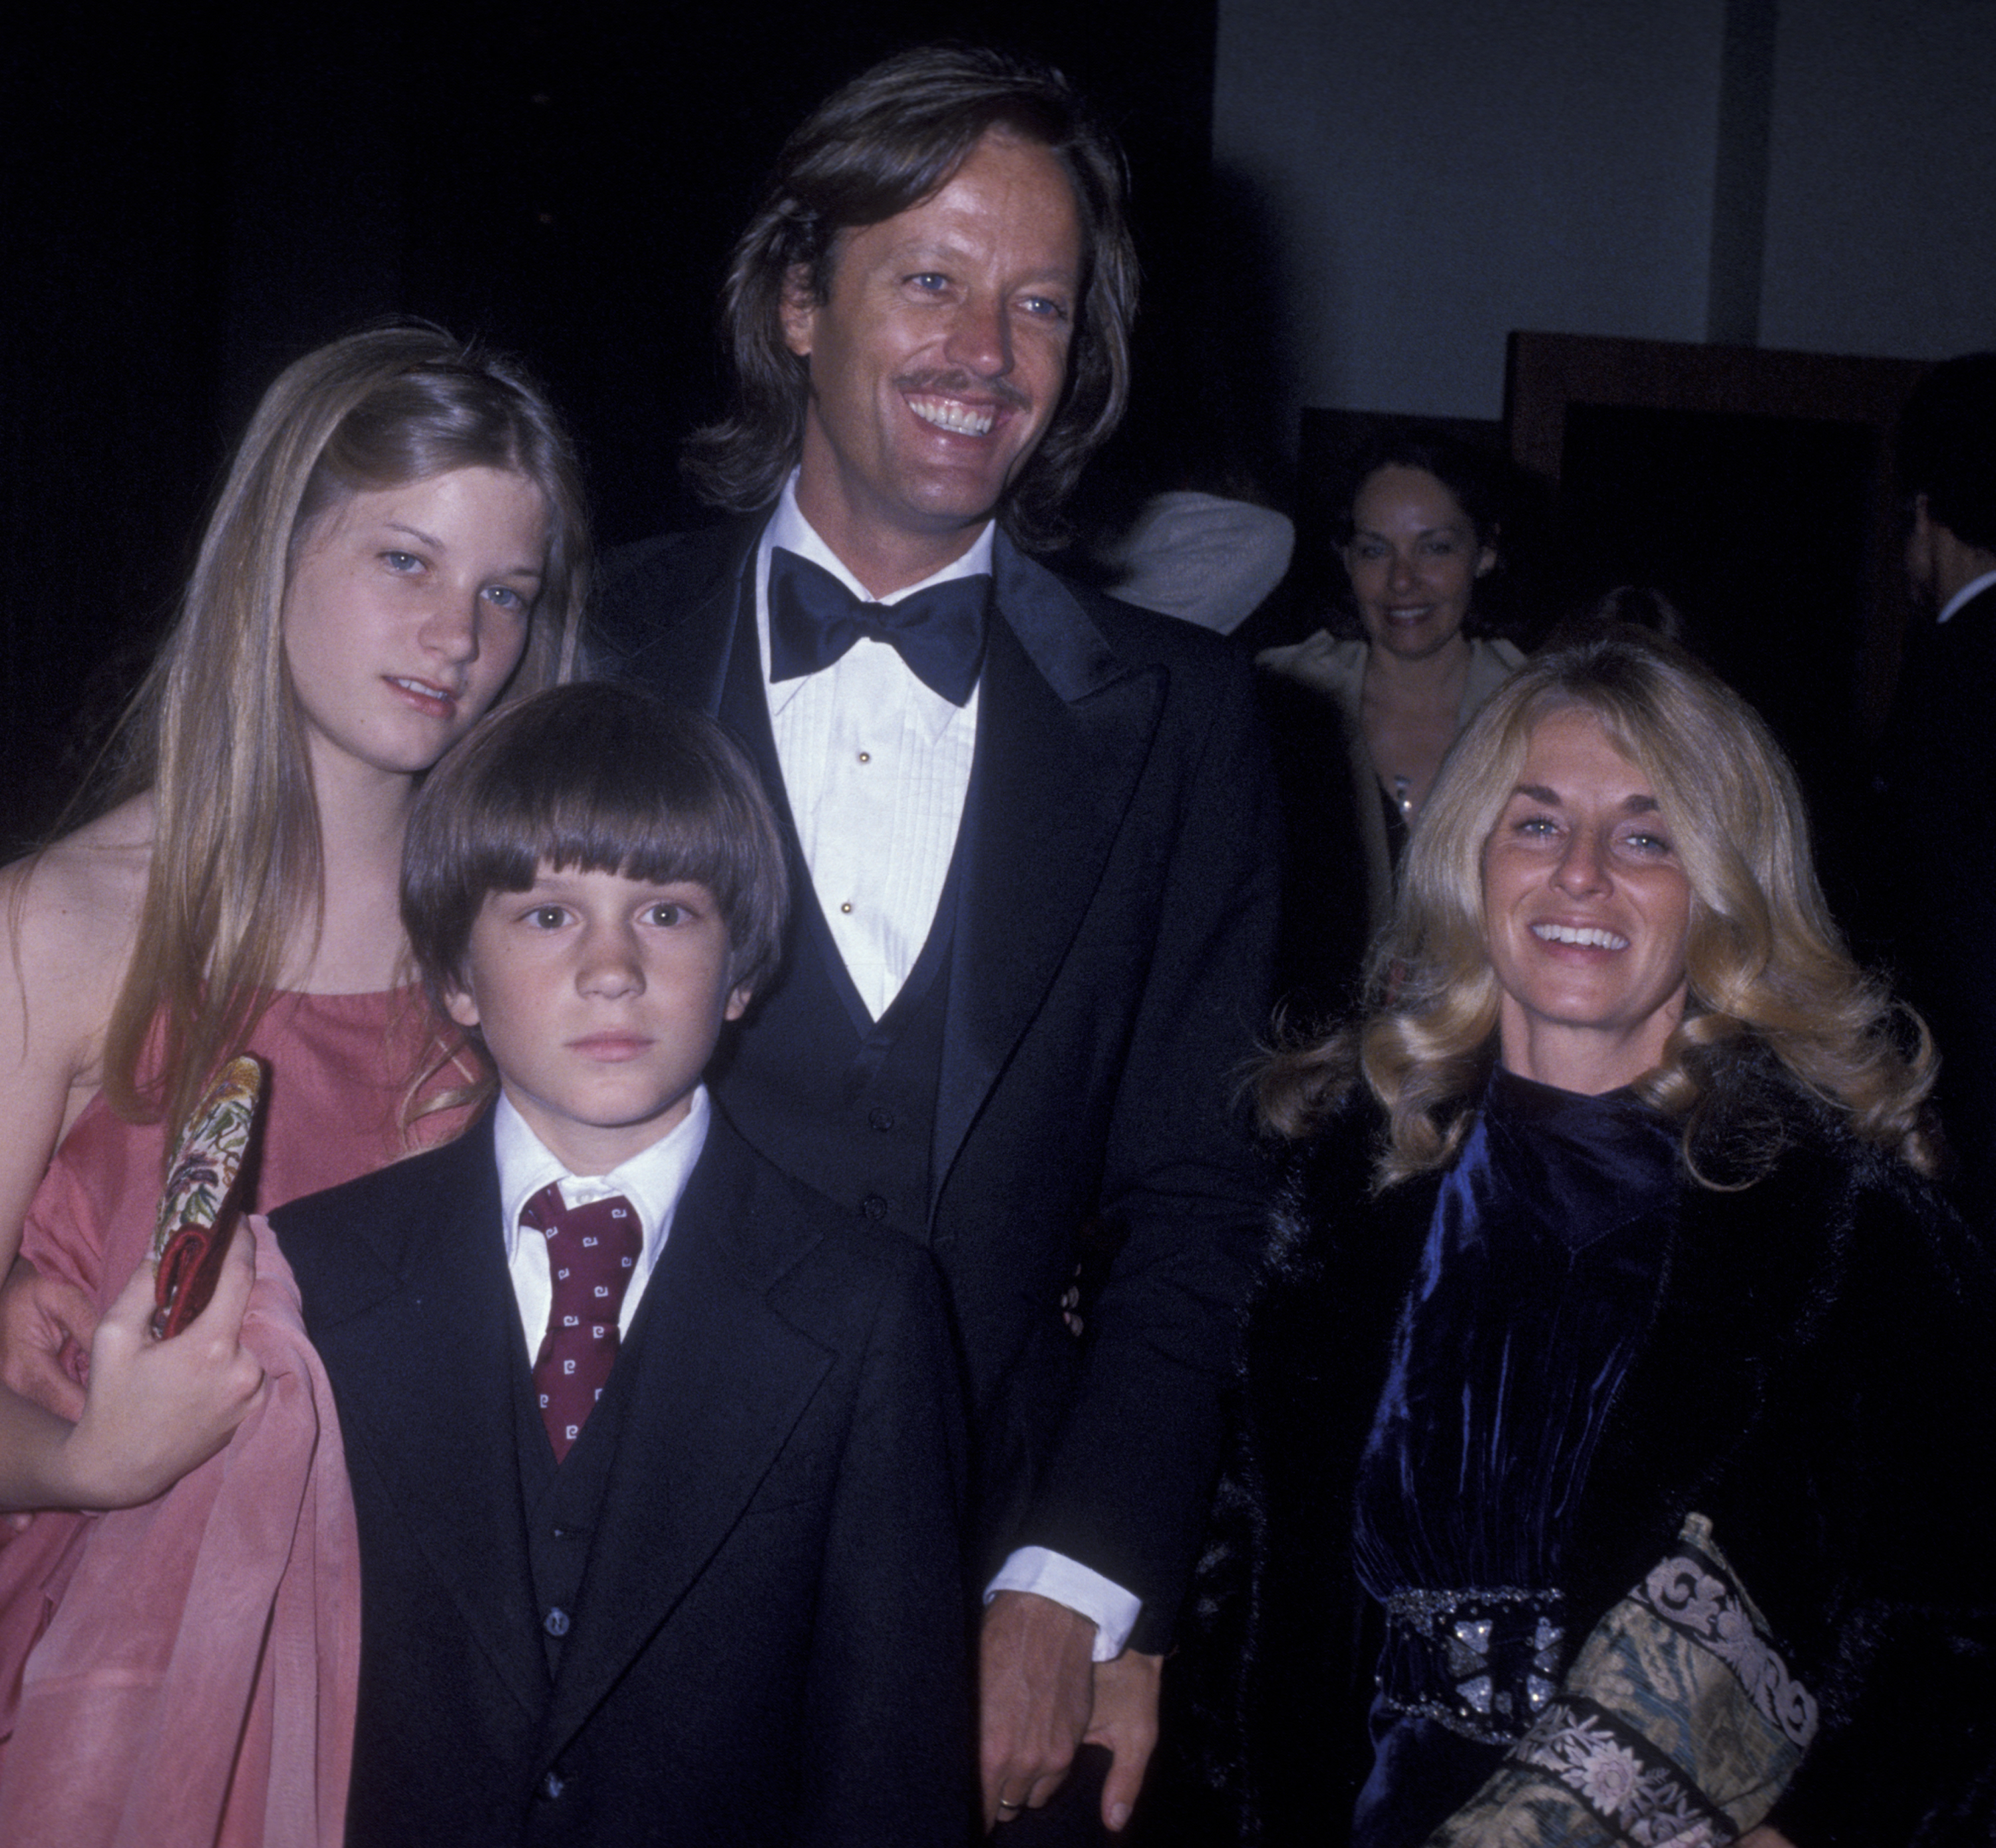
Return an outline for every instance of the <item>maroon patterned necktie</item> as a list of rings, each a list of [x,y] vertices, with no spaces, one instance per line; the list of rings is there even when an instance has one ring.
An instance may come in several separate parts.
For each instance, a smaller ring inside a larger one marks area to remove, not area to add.
[[[558,1463],[563,1460],[608,1380],[619,1343],[618,1314],[642,1245],[637,1213],[624,1196],[614,1196],[571,1209],[564,1207],[558,1187],[552,1183],[535,1194],[521,1210],[521,1225],[543,1233],[548,1244],[552,1295],[548,1325],[534,1364],[533,1378],[542,1416]]]

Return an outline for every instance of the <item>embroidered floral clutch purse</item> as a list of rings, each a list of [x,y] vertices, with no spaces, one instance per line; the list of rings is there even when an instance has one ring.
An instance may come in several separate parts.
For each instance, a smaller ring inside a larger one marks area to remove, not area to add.
[[[1674,1551],[1603,1617],[1588,1637],[1557,1695],[1472,1801],[1430,1837],[1425,1848],[1726,1848],[1762,1821],[1788,1784],[1816,1733],[1818,1705],[1769,1640],[1768,1626],[1715,1541],[1709,1519],[1695,1512],[1686,1518]]]
[[[232,1230],[235,1185],[251,1138],[263,1080],[263,1069],[256,1058],[244,1055],[230,1060],[215,1078],[181,1134],[168,1171],[152,1247],[157,1261],[156,1306],[150,1327],[156,1338],[165,1339],[178,1333],[200,1313],[212,1296]]]

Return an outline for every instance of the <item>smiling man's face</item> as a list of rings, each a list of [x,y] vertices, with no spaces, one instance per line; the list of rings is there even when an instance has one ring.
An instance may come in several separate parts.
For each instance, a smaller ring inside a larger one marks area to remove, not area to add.
[[[797,494],[800,510],[834,551],[876,595],[927,576],[965,550],[1033,453],[1061,402],[1082,284],[1082,231],[1072,187],[1058,159],[1042,145],[995,129],[982,138],[943,187],[890,219],[841,233],[831,254],[828,299],[816,301],[797,276],[783,310],[786,342],[809,362],[810,389]]]

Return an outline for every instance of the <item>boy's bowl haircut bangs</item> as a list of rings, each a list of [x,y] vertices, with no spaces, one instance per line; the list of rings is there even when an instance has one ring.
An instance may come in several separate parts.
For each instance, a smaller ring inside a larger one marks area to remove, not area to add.
[[[773,813],[751,762],[713,721],[629,688],[594,683],[559,687],[487,718],[429,775],[413,809],[407,831],[401,891],[402,915],[421,975],[434,1000],[458,985],[474,921],[491,893],[528,890],[545,864],[553,870],[611,872],[651,883],[698,883],[712,894],[728,927],[736,983],[755,991],[773,974],[779,958],[788,894],[783,854]]]

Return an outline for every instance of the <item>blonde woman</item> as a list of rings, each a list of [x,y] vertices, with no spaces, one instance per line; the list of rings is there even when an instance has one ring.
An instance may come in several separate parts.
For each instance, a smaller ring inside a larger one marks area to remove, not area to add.
[[[1270,1270],[1250,1314],[1241,1464],[1230,1494],[1235,1578],[1220,1624],[1248,1839],[1399,1845],[1698,1841],[1942,1841],[1986,1768],[1993,1708],[1980,1459],[1991,1454],[1991,1268],[1927,1182],[1927,1041],[1848,960],[1815,885],[1799,791],[1761,724],[1734,695],[1667,645],[1632,636],[1541,656],[1512,678],[1468,727],[1430,796],[1362,1022],[1274,1058],[1260,1079],[1265,1120],[1294,1148]]]
[[[11,1260],[17,1238],[40,1278],[10,1316],[9,1374],[90,1432],[100,1389],[126,1387],[122,1343],[157,1368],[172,1354],[115,1336],[112,1370],[84,1392],[45,1362],[62,1328],[84,1334],[143,1261],[167,1148],[216,1065],[245,1046],[263,1057],[270,1079],[247,1203],[261,1210],[381,1165],[408,1148],[401,1124],[431,1038],[428,1016],[407,979],[396,900],[404,820],[422,773],[497,700],[537,691],[566,672],[588,566],[586,523],[572,446],[542,396],[515,367],[421,326],[351,336],[299,360],[272,385],[250,424],[208,525],[178,619],[115,742],[111,785],[96,817],[0,877],[11,978],[0,983],[0,1256]],[[29,1406],[7,1405],[7,1499],[16,1506],[112,1506],[143,1500],[222,1440],[259,1390],[231,1327],[212,1323],[179,1364],[185,1426],[152,1430],[91,1482],[63,1464],[67,1440]],[[201,1518],[176,1530],[173,1512],[201,1500],[177,1492],[163,1503],[80,1529],[74,1516],[45,1515],[0,1554],[0,1650],[14,1669],[46,1618],[43,1591],[74,1574],[70,1597],[98,1578],[191,1561]],[[18,1729],[5,1767],[11,1781],[24,1750]],[[0,1734],[10,1716],[12,1688],[0,1687]]]

